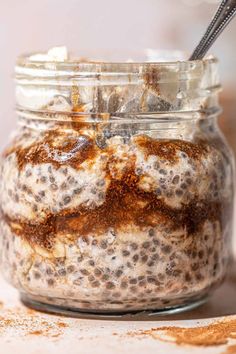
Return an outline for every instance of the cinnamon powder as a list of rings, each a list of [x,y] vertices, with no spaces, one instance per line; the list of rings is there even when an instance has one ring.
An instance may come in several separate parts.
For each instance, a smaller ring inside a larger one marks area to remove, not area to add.
[[[176,343],[178,345],[184,345],[201,346],[205,347],[210,346],[216,346],[223,345],[227,344],[229,339],[236,339],[236,319],[230,319],[228,320],[224,320],[212,323],[212,324],[205,326],[191,328],[177,327],[173,326],[156,328],[139,332],[139,334],[143,335],[147,335],[159,340]],[[236,353],[236,345],[230,345],[225,354]]]
[[[55,338],[59,337],[63,335],[68,325],[67,323],[57,319],[56,317],[47,317],[32,310],[25,309],[20,307],[17,307],[13,309],[2,309],[0,316],[0,337],[8,334],[14,333],[14,335],[18,334],[20,336],[38,336],[42,337]]]
[[[221,354],[236,354],[236,345],[230,345],[224,353]]]

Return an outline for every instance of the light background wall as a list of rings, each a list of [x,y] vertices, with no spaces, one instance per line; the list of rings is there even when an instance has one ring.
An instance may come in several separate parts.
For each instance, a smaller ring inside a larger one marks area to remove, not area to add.
[[[123,54],[130,50],[141,50],[145,48],[182,49],[191,50],[208,22],[215,9],[217,1],[211,0],[206,1],[196,0],[0,0],[0,51],[1,55],[0,66],[0,147],[4,145],[10,130],[14,127],[16,119],[14,111],[14,93],[13,70],[16,57],[20,54],[26,52],[45,50],[51,46],[65,44],[71,50],[84,55],[92,50],[93,52],[111,49],[119,53]],[[219,40],[213,51],[222,61],[221,68],[224,85],[236,87],[236,46],[235,42],[236,30],[236,19],[227,31]]]

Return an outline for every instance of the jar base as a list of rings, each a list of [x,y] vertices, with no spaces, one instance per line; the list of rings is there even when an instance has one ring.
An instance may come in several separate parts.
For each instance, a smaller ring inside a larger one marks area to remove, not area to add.
[[[131,317],[133,319],[143,317],[161,316],[172,315],[192,310],[206,303],[209,298],[207,295],[194,301],[186,304],[159,309],[148,310],[126,311],[121,312],[109,311],[102,311],[78,309],[67,307],[59,306],[41,302],[30,298],[30,297],[22,293],[20,297],[22,303],[26,306],[37,311],[43,312],[51,314],[69,317],[89,319],[112,319],[127,319],[127,317]]]

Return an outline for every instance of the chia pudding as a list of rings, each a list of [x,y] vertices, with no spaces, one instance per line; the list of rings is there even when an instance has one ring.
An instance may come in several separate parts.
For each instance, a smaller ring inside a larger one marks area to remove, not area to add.
[[[229,150],[219,132],[215,120],[197,119],[189,123],[185,122],[173,132],[171,128],[176,122],[165,122],[167,127],[164,133],[153,128],[153,121],[144,122],[111,122],[110,109],[103,114],[104,106],[93,121],[87,119],[88,100],[82,104],[78,101],[82,95],[75,96],[75,86],[69,101],[57,95],[37,108],[45,119],[35,117],[30,119],[24,115],[12,141],[3,153],[1,164],[1,189],[2,266],[5,277],[28,299],[39,302],[82,311],[119,312],[171,308],[185,305],[206,297],[225,277],[229,256],[233,191],[232,160]],[[160,106],[171,110],[172,102],[158,96]],[[153,96],[153,86],[146,83],[146,100],[150,89]],[[127,108],[129,102],[121,106],[130,113],[133,108]],[[96,92],[100,104],[102,94]],[[156,78],[152,76],[151,83],[156,83]]]

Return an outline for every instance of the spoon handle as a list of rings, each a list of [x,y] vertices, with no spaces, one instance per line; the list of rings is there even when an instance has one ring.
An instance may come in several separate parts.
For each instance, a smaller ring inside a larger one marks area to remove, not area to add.
[[[191,56],[189,60],[198,60],[203,58],[209,49],[215,41],[225,28],[230,22],[236,14],[236,0],[223,0],[219,6],[216,13],[206,31],[203,37]]]

